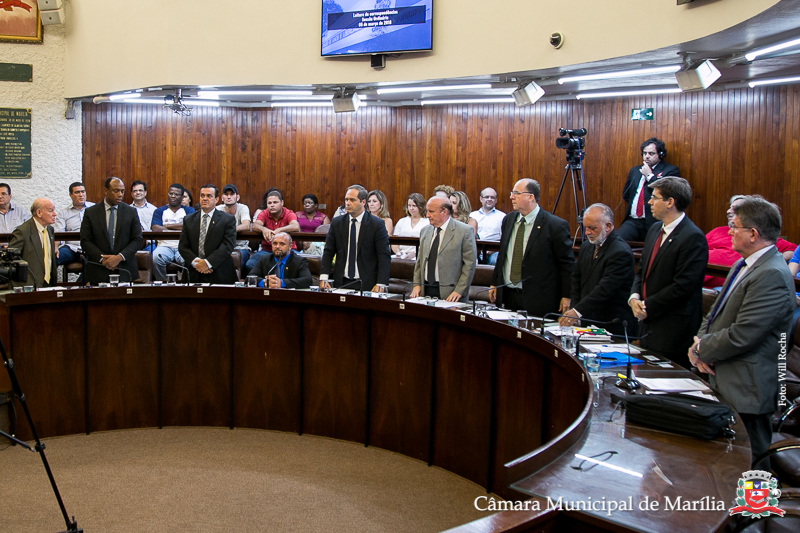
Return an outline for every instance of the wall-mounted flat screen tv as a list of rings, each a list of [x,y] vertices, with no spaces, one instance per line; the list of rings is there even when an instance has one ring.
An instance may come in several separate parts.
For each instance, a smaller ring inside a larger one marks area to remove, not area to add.
[[[321,56],[329,56],[376,54],[432,50],[432,0],[322,0],[322,25]]]

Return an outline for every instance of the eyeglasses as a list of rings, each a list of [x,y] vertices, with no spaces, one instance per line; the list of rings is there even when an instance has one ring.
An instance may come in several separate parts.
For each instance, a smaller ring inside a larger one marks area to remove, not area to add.
[[[729,229],[734,229],[732,230],[739,229],[748,229],[746,230],[755,229],[752,227],[737,226],[732,223],[729,223],[728,225]]]
[[[533,194],[533,193],[522,191],[511,191],[510,194],[511,197],[516,197],[523,194]]]
[[[655,201],[666,201],[667,199],[666,197],[653,195],[650,197]]]

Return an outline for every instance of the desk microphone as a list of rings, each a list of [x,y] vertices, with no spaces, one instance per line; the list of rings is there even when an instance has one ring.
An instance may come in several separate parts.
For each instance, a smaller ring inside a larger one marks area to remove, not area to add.
[[[522,283],[531,280],[533,276],[529,276],[523,279],[518,282],[511,282],[497,286],[487,288],[480,291],[476,292],[475,297],[476,297],[473,301],[473,315],[476,315],[477,296],[482,293],[501,288],[507,287],[511,285],[521,284]]]
[[[356,282],[359,286],[359,289],[360,295],[363,295],[363,286],[362,282],[360,278],[358,278],[348,283],[336,288],[337,289],[343,289],[351,286],[356,284]]]
[[[132,278],[130,272],[125,269],[122,269],[118,267],[112,270],[105,265],[99,262],[91,261],[87,259],[86,263],[102,267],[106,269],[111,271],[120,273],[120,274],[124,272],[128,277],[128,282],[132,284]]]
[[[632,392],[641,387],[640,383],[633,378],[632,375],[631,354],[627,331],[628,323],[626,319],[623,323],[628,355],[626,371],[626,378],[621,378],[614,384],[619,388],[626,389]]]
[[[188,287],[189,281],[189,269],[185,267],[185,266],[173,261],[167,261],[167,263],[166,264],[175,266],[185,271],[186,273],[186,280],[185,282]],[[167,259],[162,255],[161,255],[156,256],[160,259]]]

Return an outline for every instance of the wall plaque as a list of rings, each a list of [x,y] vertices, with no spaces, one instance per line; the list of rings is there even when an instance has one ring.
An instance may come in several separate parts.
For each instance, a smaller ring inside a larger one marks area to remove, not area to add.
[[[0,108],[0,179],[31,178],[31,109]]]

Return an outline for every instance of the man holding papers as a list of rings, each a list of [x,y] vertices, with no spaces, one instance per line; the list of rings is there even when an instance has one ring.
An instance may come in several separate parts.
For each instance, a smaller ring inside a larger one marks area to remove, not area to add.
[[[688,356],[693,366],[707,374],[711,388],[735,408],[741,416],[750,438],[753,460],[765,452],[771,441],[771,428],[770,415],[777,409],[778,379],[778,367],[782,335],[789,330],[789,322],[795,309],[795,293],[793,280],[785,261],[775,246],[781,227],[781,217],[777,206],[758,196],[748,196],[734,207],[734,216],[729,225],[733,249],[743,257],[733,266],[714,305],[703,321]],[[760,468],[769,469],[768,461],[761,461]]]

